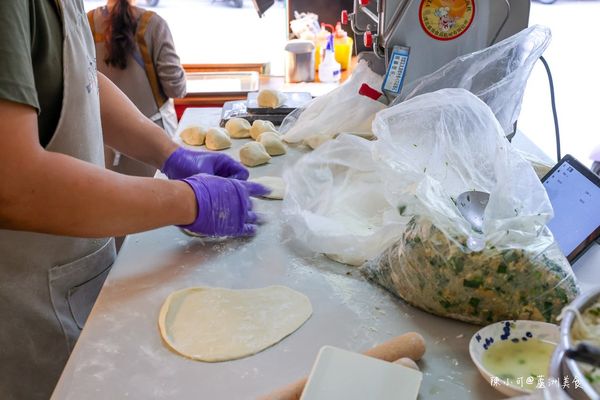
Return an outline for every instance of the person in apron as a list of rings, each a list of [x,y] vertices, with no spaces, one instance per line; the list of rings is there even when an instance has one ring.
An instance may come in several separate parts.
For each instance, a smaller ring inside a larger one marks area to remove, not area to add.
[[[12,56],[0,58],[0,167],[0,356],[0,397],[4,400],[49,398],[115,258],[113,236],[175,224],[205,235],[220,236],[252,235],[257,228],[250,198],[267,192],[259,185],[247,182],[248,171],[229,157],[215,153],[189,151],[176,146],[159,127],[143,116],[119,89],[96,70],[93,42],[82,0],[20,0],[0,2],[0,17],[4,34],[0,35],[0,54]],[[126,176],[104,169],[103,138],[107,144],[137,159],[161,168],[170,180]],[[47,112],[58,104],[57,117],[47,141],[41,133],[48,124]],[[49,99],[44,100],[47,84],[53,85],[58,79]],[[50,74],[40,66],[52,68],[63,66]]]
[[[94,39],[96,49],[98,70],[116,84],[133,102],[141,112],[165,130],[169,135],[174,135],[177,125],[177,119],[172,98],[183,98],[186,93],[186,78],[178,56],[175,51],[173,40],[166,21],[152,11],[133,6],[136,0],[108,0],[107,5],[89,11],[87,15]],[[154,176],[156,169],[115,152],[108,147],[105,152],[107,167],[118,172],[139,176]]]

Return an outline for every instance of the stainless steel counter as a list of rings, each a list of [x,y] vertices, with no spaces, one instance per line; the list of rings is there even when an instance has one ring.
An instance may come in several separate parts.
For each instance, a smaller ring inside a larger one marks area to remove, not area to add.
[[[268,392],[308,374],[320,347],[324,345],[332,345],[355,351],[369,348],[390,338],[408,331],[420,332],[427,340],[427,352],[420,364],[424,373],[420,394],[422,399],[489,399],[502,398],[478,373],[468,356],[468,341],[478,327],[427,314],[407,305],[380,288],[366,281],[353,269],[331,261],[320,255],[309,252],[293,241],[280,221],[281,201],[256,200],[256,209],[266,216],[267,221],[253,239],[207,240],[188,237],[174,226],[129,236],[106,282],[53,395],[54,399],[249,399]],[[203,286],[234,288],[257,288],[275,284],[286,285],[307,295],[312,302],[314,314],[300,329],[279,343],[260,353],[240,360],[217,363],[205,363],[186,359],[170,351],[161,341],[157,325],[159,309],[166,297],[173,291],[188,287]],[[287,155],[273,158],[270,164],[251,169],[251,176],[278,175],[302,153],[291,147]],[[220,109],[186,109],[180,128],[194,122],[217,126]],[[228,152],[237,158],[237,150],[246,140],[237,140]],[[591,257],[598,261],[600,252],[596,251]],[[590,274],[597,282],[598,274]]]

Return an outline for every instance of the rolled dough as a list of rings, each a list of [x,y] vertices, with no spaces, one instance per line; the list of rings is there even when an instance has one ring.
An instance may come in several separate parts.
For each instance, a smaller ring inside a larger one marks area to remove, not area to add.
[[[259,136],[263,133],[268,131],[277,133],[275,127],[271,121],[261,120],[255,120],[252,125],[249,131],[250,135],[254,140],[258,140]]]
[[[196,146],[200,146],[204,144],[205,140],[206,133],[206,129],[202,126],[189,126],[180,132],[180,137],[185,144]]]
[[[225,128],[229,133],[232,138],[240,139],[250,137],[250,132],[251,124],[247,120],[240,118],[235,117],[228,120],[225,125]]]
[[[184,289],[173,293],[167,297],[160,311],[159,318],[159,327],[162,338],[171,349],[186,357],[200,361],[215,362],[232,360],[255,354],[275,344],[298,329],[312,315],[312,305],[305,295],[284,286],[271,286],[258,289],[244,289],[236,290],[220,288],[199,287]]]
[[[251,179],[251,181],[261,184],[272,191],[269,193],[261,197],[278,200],[282,200],[284,198],[286,187],[284,180],[280,177],[269,176],[265,176]]]
[[[259,166],[268,162],[271,158],[262,144],[258,142],[250,142],[241,147],[239,153],[240,161],[245,165],[251,167]]]
[[[278,133],[272,132],[264,132],[259,136],[257,141],[261,143],[265,148],[268,154],[272,156],[282,155],[286,153],[286,149]]]
[[[268,89],[263,89],[258,92],[257,98],[257,102],[260,107],[272,108],[276,108],[280,106],[284,103],[286,99],[286,95],[278,90]]]
[[[232,143],[227,130],[223,128],[209,128],[206,134],[205,141],[206,148],[210,150],[222,150],[231,147]]]

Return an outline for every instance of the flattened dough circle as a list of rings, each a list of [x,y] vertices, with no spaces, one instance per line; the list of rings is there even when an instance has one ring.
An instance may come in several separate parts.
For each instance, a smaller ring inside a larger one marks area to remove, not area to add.
[[[286,186],[285,181],[281,177],[269,176],[260,177],[251,179],[252,182],[258,183],[264,186],[271,191],[271,192],[261,197],[278,200],[282,200],[285,196]]]
[[[303,294],[283,286],[270,286],[265,288],[232,290],[221,288],[195,287],[177,291],[168,296],[160,311],[158,323],[161,335],[165,343],[174,351],[186,357],[200,361],[215,362],[238,359],[257,353],[277,343],[300,327],[312,315],[312,307],[308,298]]]

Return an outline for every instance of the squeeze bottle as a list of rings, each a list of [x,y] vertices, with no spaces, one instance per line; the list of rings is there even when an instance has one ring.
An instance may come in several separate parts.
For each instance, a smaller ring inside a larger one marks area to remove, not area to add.
[[[335,60],[334,49],[333,36],[330,36],[328,41],[327,46],[324,50],[324,56],[323,60],[319,66],[318,72],[319,74],[319,81],[324,82],[338,82],[341,78],[341,67],[339,63]]]
[[[341,27],[341,23],[338,21],[335,28],[334,35],[334,47],[335,57],[336,61],[340,63],[342,70],[346,70],[349,66],[351,61],[353,45],[353,41]]]

